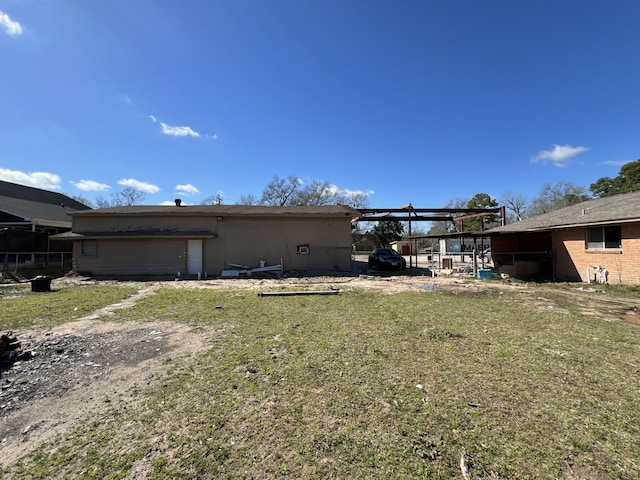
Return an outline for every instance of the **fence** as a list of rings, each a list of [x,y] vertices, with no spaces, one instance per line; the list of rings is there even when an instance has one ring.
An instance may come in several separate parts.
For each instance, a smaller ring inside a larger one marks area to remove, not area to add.
[[[4,252],[3,272],[7,272],[18,273],[19,270],[44,269],[54,268],[57,269],[71,269],[72,265],[72,252]]]

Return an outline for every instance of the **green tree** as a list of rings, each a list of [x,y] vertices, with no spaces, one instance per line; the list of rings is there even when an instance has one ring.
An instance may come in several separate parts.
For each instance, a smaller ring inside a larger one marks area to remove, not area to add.
[[[404,227],[403,223],[397,220],[387,220],[381,221],[370,231],[370,236],[376,247],[387,247],[391,242],[399,240],[403,238],[404,231]]]
[[[464,231],[483,231],[488,228],[497,223],[497,214],[490,214],[485,216],[472,218],[464,221]],[[485,193],[476,193],[468,202],[466,208],[475,209],[493,208],[498,207],[498,202],[489,195]]]
[[[589,189],[595,197],[600,198],[612,195],[631,192],[640,190],[640,158],[638,160],[624,164],[621,168],[618,175],[614,178],[606,177],[602,177],[590,185]]]

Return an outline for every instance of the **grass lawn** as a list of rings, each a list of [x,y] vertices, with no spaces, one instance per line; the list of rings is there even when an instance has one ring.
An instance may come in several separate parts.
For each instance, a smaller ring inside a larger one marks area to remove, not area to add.
[[[525,292],[451,293],[440,291],[383,294],[375,291],[349,290],[330,296],[260,297],[249,291],[163,288],[110,318],[125,321],[170,320],[192,324],[211,337],[210,349],[189,363],[169,362],[163,382],[138,394],[144,399],[137,405],[109,406],[53,445],[45,445],[2,473],[7,478],[133,478],[131,472],[143,468],[146,479],[236,478],[295,478],[558,479],[640,479],[640,326],[580,313],[580,296],[565,295],[561,288],[534,286]],[[47,322],[66,322],[73,308],[92,310],[126,291],[95,286],[70,289],[55,316],[52,295],[0,299],[3,314],[9,308],[15,325],[27,325],[26,308],[50,311]]]

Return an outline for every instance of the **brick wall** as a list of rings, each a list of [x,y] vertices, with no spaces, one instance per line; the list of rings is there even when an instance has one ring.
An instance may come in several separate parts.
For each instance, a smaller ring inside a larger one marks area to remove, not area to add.
[[[608,272],[608,283],[613,284],[640,284],[640,223],[621,225],[622,243],[622,249],[590,250],[585,249],[585,228],[577,228],[557,230],[553,233],[553,247],[556,259],[556,276],[558,280],[588,282],[588,269],[593,282],[595,273],[594,266],[601,266],[606,268]]]

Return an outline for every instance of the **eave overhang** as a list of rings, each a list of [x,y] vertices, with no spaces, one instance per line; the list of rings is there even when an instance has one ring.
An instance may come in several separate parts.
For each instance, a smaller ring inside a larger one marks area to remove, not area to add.
[[[121,240],[125,239],[129,240],[148,239],[194,239],[215,238],[218,236],[216,233],[208,231],[196,231],[190,232],[186,231],[174,232],[167,231],[161,232],[135,231],[130,231],[126,232],[87,232],[81,233],[73,232],[69,232],[53,235],[49,238],[56,240]]]

